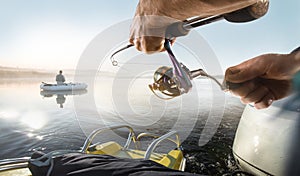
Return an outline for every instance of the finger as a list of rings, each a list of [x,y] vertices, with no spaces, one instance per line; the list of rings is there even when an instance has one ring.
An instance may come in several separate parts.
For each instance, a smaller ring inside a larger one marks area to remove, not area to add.
[[[264,79],[263,82],[264,85],[270,89],[270,90],[273,94],[275,99],[273,100],[277,100],[283,98],[287,96],[291,93],[292,89],[292,84],[291,80],[280,80]]]
[[[140,40],[140,38],[137,38],[133,40],[133,43],[136,48],[138,51],[142,51]]]
[[[241,101],[245,104],[246,104],[254,102],[258,102],[262,100],[270,91],[268,88],[262,85],[261,85],[255,89],[255,90],[250,93],[245,97],[241,98]]]
[[[170,40],[170,44],[173,45],[175,43],[176,39],[177,38],[173,38]]]
[[[234,83],[238,83],[245,82],[260,76],[264,74],[265,73],[265,69],[266,67],[264,62],[258,62],[259,58],[254,58],[240,64],[236,66],[231,67],[226,70],[225,77],[226,81],[228,81]]]
[[[242,83],[239,87],[235,89],[231,89],[230,91],[235,95],[241,97],[245,97],[256,89],[259,85],[260,84],[255,81],[257,80],[251,80],[253,81],[248,81],[244,83]]]
[[[164,48],[164,40],[165,42],[164,38],[160,37],[150,36],[143,36],[145,37],[141,37],[141,51],[142,51],[149,54],[157,52],[161,52]]]
[[[152,43],[151,45],[151,40],[154,40],[147,37],[139,37],[141,38],[130,39],[129,42],[135,46],[137,50],[150,54],[156,52],[166,51],[165,50],[163,46],[163,42],[162,42],[158,44],[158,42],[156,43]]]
[[[259,100],[261,101],[255,103],[254,105],[256,109],[263,109],[269,107],[273,102],[274,100],[274,96],[270,91],[267,95],[262,98],[262,100]]]
[[[129,41],[129,43],[134,45],[134,38],[130,38]]]

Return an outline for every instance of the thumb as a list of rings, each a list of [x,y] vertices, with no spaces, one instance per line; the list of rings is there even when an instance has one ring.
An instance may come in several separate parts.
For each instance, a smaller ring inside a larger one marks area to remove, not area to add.
[[[256,64],[254,60],[249,60],[247,61],[242,63],[238,65],[231,67],[226,70],[225,76],[225,80],[234,83],[240,83],[248,81],[260,76],[264,74],[264,70],[266,69],[259,64]]]

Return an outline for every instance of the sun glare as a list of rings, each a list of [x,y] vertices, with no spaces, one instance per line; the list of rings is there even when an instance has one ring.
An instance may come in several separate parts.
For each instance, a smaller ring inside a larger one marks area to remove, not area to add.
[[[0,111],[0,118],[9,119],[17,118],[20,114],[17,112],[12,110],[9,110],[5,111]]]
[[[30,127],[30,128],[35,129],[40,129],[44,126],[45,126],[47,121],[46,119],[46,115],[44,113],[40,112],[31,112],[24,114],[21,119],[21,123],[22,122]]]

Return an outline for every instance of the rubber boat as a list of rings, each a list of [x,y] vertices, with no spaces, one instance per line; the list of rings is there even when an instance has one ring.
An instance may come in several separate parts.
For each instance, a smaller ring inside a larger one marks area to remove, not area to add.
[[[141,133],[136,136],[132,128],[128,126],[114,126],[116,127],[103,128],[97,129],[90,134],[85,141],[80,151],[77,151],[77,156],[79,152],[79,154],[90,157],[91,156],[98,156],[111,157],[122,158],[127,161],[127,160],[134,161],[147,161],[152,162],[158,164],[154,167],[160,166],[173,171],[180,173],[184,173],[185,164],[186,160],[183,155],[180,145],[179,137],[176,131],[172,131],[161,136],[159,136],[147,133]],[[30,164],[35,160],[29,157],[24,158],[8,159],[0,161],[0,176],[29,176],[33,175],[30,168]],[[127,140],[125,144],[121,145],[115,141],[108,141],[103,143],[95,142],[94,140],[95,136],[110,131],[120,130],[121,129],[126,129],[129,131]],[[174,148],[167,153],[155,152],[158,145],[159,144],[167,141],[174,144]],[[142,150],[140,144],[144,138],[150,138],[152,139],[146,150]],[[43,161],[45,161],[45,156],[41,161],[34,161],[40,164]],[[115,169],[120,171],[123,167]],[[139,167],[139,169],[146,169],[143,167]],[[47,155],[52,157],[49,158],[52,159],[53,155]],[[108,164],[106,162],[105,166],[106,168]],[[51,166],[51,170],[52,169],[56,168]],[[129,146],[135,146],[132,148]],[[73,157],[72,160],[76,160]]]
[[[83,90],[87,88],[87,84],[83,83],[66,83],[58,85],[59,84],[52,84],[44,83],[44,82],[40,85],[40,89],[46,91],[59,91],[76,90]]]
[[[233,153],[237,163],[243,171],[245,171],[254,175],[268,175],[285,176],[300,175],[300,121],[300,93],[296,93],[278,102],[274,102],[272,106],[266,109],[258,110],[248,104],[243,113],[238,126],[233,146]]]

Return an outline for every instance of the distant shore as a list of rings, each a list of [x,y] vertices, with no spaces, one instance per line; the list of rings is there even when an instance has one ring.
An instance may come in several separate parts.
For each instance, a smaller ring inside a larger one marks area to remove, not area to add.
[[[55,77],[58,71],[50,70],[34,69],[26,68],[8,67],[0,66],[0,79],[11,79],[28,78],[40,78],[51,77]]]
[[[58,70],[37,69],[26,68],[8,67],[0,66],[0,79],[11,79],[32,78],[54,78],[58,72]],[[97,76],[111,77],[115,77],[116,73],[111,72],[107,71],[87,70],[83,71],[81,71],[78,73],[82,76],[89,76],[94,75],[95,71],[97,74]],[[63,74],[69,78],[73,78],[75,74],[75,70],[68,69],[64,70],[63,69]],[[129,78],[129,79],[136,76],[129,72],[128,75],[122,75],[118,78]],[[219,79],[223,79],[225,77],[222,75],[214,75],[215,78]],[[148,75],[143,77],[144,78],[151,78],[152,80],[153,75]],[[205,77],[199,77],[196,79],[208,79]]]
[[[4,79],[19,78],[31,78],[40,77],[38,78],[43,77],[48,77],[53,76],[53,74],[44,72],[32,71],[14,71],[0,70],[0,78]]]

